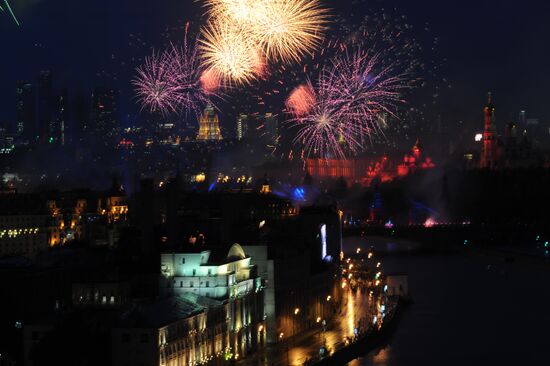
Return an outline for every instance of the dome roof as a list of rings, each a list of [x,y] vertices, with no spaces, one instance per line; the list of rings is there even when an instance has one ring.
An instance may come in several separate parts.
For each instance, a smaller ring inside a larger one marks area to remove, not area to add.
[[[238,260],[247,258],[246,257],[246,255],[242,247],[237,243],[236,243],[231,246],[231,247],[227,255],[227,259]]]

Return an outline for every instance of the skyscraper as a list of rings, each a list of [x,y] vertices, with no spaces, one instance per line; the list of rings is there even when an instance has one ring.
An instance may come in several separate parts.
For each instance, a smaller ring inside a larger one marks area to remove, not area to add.
[[[35,133],[36,116],[35,111],[35,97],[33,85],[31,83],[24,81],[19,81],[16,85],[16,132],[19,137],[28,140],[32,140]]]
[[[86,97],[82,93],[78,93],[74,99],[71,108],[71,119],[70,134],[74,142],[75,141],[80,141],[84,138],[86,133],[89,132],[90,126],[89,127],[90,109],[90,99]]]
[[[236,134],[237,140],[241,141],[243,139],[247,136],[248,128],[248,116],[245,114],[243,114],[242,113],[238,116],[237,121],[237,127]]]
[[[268,145],[274,145],[277,143],[278,137],[278,132],[279,128],[278,121],[277,117],[271,113],[266,113],[264,117],[265,136],[266,136]]]
[[[66,90],[63,90],[60,94],[55,96],[53,106],[52,115],[52,119],[49,128],[49,133],[48,142],[54,144],[61,145],[65,145],[65,132],[67,120],[67,107],[68,99]]]
[[[47,142],[49,137],[49,132],[52,119],[53,90],[51,71],[41,71],[39,75],[38,88],[38,126],[37,135],[41,142]]]
[[[199,121],[199,131],[197,137],[197,141],[218,141],[223,139],[219,125],[219,119],[212,105],[210,103],[205,109]]]
[[[520,129],[521,129],[525,128],[526,120],[526,112],[525,110],[521,110],[519,113],[518,124]]]
[[[94,134],[106,143],[110,140],[116,137],[119,125],[118,114],[118,91],[111,88],[95,88],[92,94],[92,99],[91,122]]]

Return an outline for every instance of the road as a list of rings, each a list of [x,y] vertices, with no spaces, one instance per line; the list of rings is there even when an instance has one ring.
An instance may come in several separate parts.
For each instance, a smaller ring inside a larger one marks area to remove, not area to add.
[[[354,293],[347,288],[343,295],[343,299],[340,313],[336,315],[332,322],[328,324],[325,332],[323,332],[321,323],[317,329],[313,329],[295,337],[294,339],[284,340],[277,344],[269,346],[265,349],[237,362],[238,366],[291,366],[304,365],[307,359],[315,359],[319,357],[319,350],[324,345],[330,353],[345,346],[345,337],[353,338],[354,334],[354,329],[359,327],[361,319],[364,318],[363,322],[366,323],[367,316],[372,313],[374,306],[372,299],[369,295],[358,290]]]

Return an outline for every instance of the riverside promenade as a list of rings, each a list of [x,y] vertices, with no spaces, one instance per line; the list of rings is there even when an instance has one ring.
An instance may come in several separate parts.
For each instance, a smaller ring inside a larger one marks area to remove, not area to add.
[[[380,298],[376,299],[360,289],[354,292],[347,288],[344,293],[340,311],[327,326],[324,332],[321,324],[317,327],[291,338],[270,346],[242,360],[235,362],[239,366],[295,366],[323,364],[338,364],[330,362],[333,356],[340,358],[345,349],[355,349],[368,337],[374,336],[384,328],[386,320],[390,320],[394,315],[398,299],[385,299],[385,320],[373,322],[374,317],[381,318],[379,311]],[[320,350],[324,347],[326,351],[325,355],[321,356]]]

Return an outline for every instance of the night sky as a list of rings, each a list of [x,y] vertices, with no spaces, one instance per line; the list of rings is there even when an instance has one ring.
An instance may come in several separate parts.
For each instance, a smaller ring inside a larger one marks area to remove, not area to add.
[[[546,18],[550,9],[543,1],[477,0],[428,0],[346,1],[326,0],[336,13],[349,6],[361,13],[361,7],[396,8],[409,16],[407,21],[420,30],[428,22],[433,36],[440,38],[438,54],[449,61],[439,74],[454,86],[441,94],[440,110],[445,123],[454,123],[463,119],[468,126],[479,125],[486,92],[490,90],[494,93],[498,120],[501,124],[516,117],[520,109],[527,109],[527,117],[548,120],[550,116],[547,99],[550,82],[549,62],[550,24]],[[66,86],[73,95],[76,90],[88,90],[94,85],[114,84],[123,90],[128,87],[128,81],[136,62],[132,57],[140,57],[147,53],[151,45],[161,45],[164,29],[190,20],[197,21],[202,8],[193,0],[92,0],[10,0],[23,26],[18,28],[6,13],[0,13],[1,66],[0,71],[0,121],[13,121],[15,114],[15,82],[20,79],[34,81],[40,69],[52,69],[57,87]],[[138,47],[131,34],[138,35],[147,45]]]

